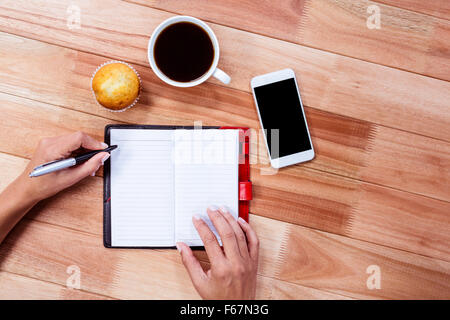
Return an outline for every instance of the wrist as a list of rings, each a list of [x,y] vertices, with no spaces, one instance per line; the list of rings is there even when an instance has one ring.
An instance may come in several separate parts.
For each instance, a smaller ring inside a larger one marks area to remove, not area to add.
[[[24,172],[10,185],[13,189],[14,199],[16,199],[25,207],[31,207],[38,203],[41,200],[38,195],[34,190],[31,181],[29,181],[30,178],[26,172]]]
[[[0,194],[0,244],[8,233],[38,201],[35,198],[28,196],[26,185],[23,185],[22,177],[20,176],[15,180],[5,189]]]

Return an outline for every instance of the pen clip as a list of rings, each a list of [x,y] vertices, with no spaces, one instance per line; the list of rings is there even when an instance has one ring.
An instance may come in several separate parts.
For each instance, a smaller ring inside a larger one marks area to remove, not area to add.
[[[57,160],[55,160],[42,164],[38,166],[33,169],[34,170],[41,168],[54,163],[61,161],[61,159]]]

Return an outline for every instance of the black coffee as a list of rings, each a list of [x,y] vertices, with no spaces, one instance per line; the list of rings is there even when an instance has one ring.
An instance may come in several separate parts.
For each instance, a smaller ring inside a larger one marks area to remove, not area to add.
[[[161,32],[156,40],[154,47],[154,56],[157,67],[169,78],[178,82],[189,82],[197,79],[204,75],[211,67],[214,57],[214,50],[212,42],[207,32],[199,26],[189,22],[180,22],[169,26]]]

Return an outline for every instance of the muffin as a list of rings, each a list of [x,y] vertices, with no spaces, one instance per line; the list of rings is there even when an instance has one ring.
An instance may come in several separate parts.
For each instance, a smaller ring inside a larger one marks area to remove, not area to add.
[[[123,111],[133,106],[138,101],[141,85],[139,76],[135,70],[129,65],[123,62],[117,61],[111,61],[102,65],[97,69],[92,78],[92,89],[97,102],[102,106],[106,108],[110,111]]]

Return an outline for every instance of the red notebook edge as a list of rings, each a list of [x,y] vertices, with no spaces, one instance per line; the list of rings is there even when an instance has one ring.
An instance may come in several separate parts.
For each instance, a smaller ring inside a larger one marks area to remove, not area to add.
[[[249,128],[243,127],[222,126],[220,129],[238,129],[242,130],[240,137],[240,142],[241,146],[240,151],[239,174],[239,212],[239,216],[247,222],[249,222],[249,203],[252,198],[252,184],[250,178],[249,150],[249,137],[246,133]]]

